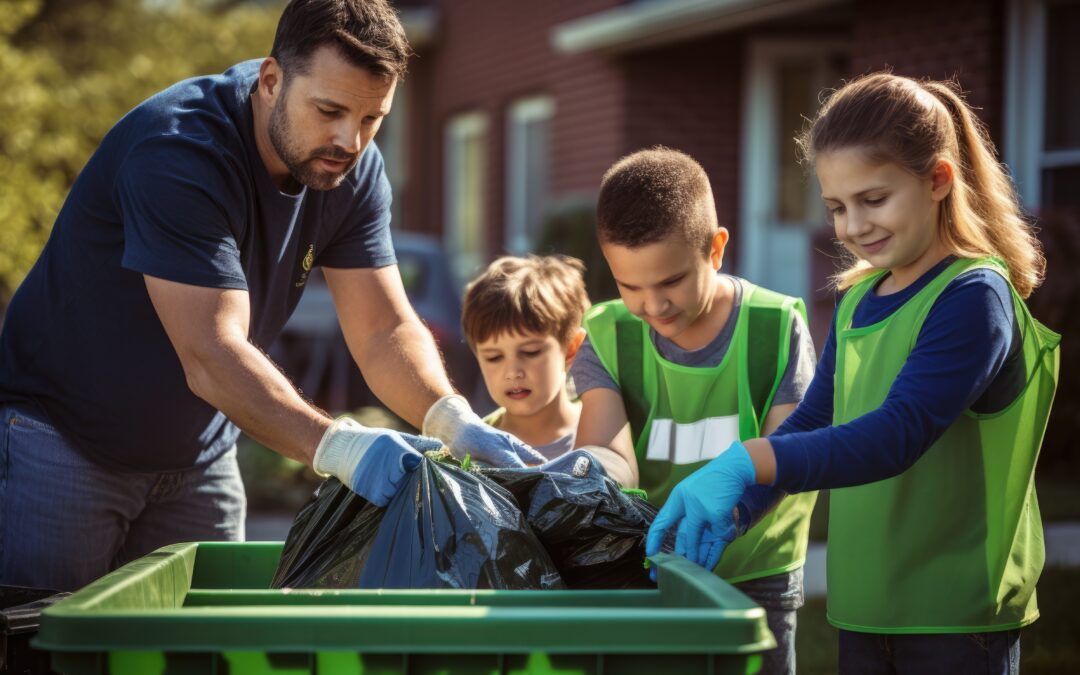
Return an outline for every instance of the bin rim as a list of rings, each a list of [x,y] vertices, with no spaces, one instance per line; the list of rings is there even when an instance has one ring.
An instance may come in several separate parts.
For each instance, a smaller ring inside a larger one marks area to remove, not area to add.
[[[34,647],[56,652],[121,651],[216,652],[250,651],[281,652],[340,651],[435,653],[671,653],[746,654],[772,648],[776,642],[766,626],[764,610],[722,579],[679,556],[662,553],[650,559],[659,569],[659,588],[655,591],[347,590],[325,591],[278,589],[217,589],[191,588],[198,561],[241,555],[280,555],[281,543],[249,543],[198,542],[170,545],[119,568],[43,611]],[[253,603],[260,598],[312,599],[312,604],[257,604],[184,606],[185,597],[190,592],[250,593]],[[623,592],[654,599],[652,606],[602,605],[604,598]],[[499,596],[529,599],[541,604],[525,606],[490,606],[476,601]],[[558,606],[561,596],[586,592],[597,600],[597,606]],[[320,597],[330,595],[356,600],[355,604],[317,604]],[[461,598],[462,604],[448,606],[423,600]],[[386,604],[387,599],[407,601],[413,604]],[[379,599],[382,604],[364,604],[364,600]]]

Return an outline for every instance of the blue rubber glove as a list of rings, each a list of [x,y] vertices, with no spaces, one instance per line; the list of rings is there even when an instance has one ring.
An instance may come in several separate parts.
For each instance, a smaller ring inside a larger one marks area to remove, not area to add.
[[[461,395],[448,395],[438,400],[428,411],[423,422],[423,435],[440,439],[450,450],[452,455],[459,460],[468,455],[474,460],[496,467],[518,468],[545,463],[546,458],[518,439],[485,423],[472,410],[467,401]]]
[[[395,494],[406,475],[420,464],[423,456],[398,432],[386,429],[366,427],[347,417],[336,419],[324,434],[316,450],[313,465],[314,470],[321,476],[335,476],[355,493],[379,507],[385,506]],[[427,441],[428,445],[436,447],[440,444]],[[418,441],[424,440],[412,437]]]
[[[738,534],[735,518],[736,508],[745,490],[756,484],[756,474],[752,460],[742,443],[735,441],[721,454],[678,484],[674,489],[652,523],[646,541],[646,556],[658,553],[671,528],[677,527],[674,551],[711,571],[718,564],[725,548]],[[655,570],[651,570],[651,574],[655,581]]]

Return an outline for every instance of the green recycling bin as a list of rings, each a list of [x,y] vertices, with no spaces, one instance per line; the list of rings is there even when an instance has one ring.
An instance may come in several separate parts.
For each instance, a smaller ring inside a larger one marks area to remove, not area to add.
[[[761,608],[722,580],[682,558],[662,553],[652,561],[659,566],[659,587],[655,590],[504,591],[500,590],[329,590],[268,588],[282,550],[281,542],[265,543],[190,543],[168,546],[118,569],[44,611],[34,647],[50,652],[53,669],[65,675],[225,675],[369,675],[373,674],[460,675],[548,674],[553,675],[754,673],[760,669],[761,652],[776,646]]]

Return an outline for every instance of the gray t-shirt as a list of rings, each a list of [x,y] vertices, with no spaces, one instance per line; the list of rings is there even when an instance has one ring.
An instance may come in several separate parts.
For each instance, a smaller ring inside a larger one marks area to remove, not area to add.
[[[554,459],[574,449],[574,444],[576,436],[574,431],[547,444],[533,447],[532,448],[549,460]],[[502,419],[506,412],[504,408],[500,407],[485,417],[484,422],[492,426],[500,427]]]
[[[733,283],[735,289],[732,310],[725,324],[717,336],[708,345],[696,350],[686,350],[650,329],[650,337],[659,354],[668,361],[679,365],[705,368],[720,365],[732,340],[743,296],[743,286],[738,277],[720,274],[721,278]],[[791,327],[790,352],[789,362],[772,403],[778,405],[797,403],[803,398],[815,371],[816,355],[809,329],[801,316],[797,313]],[[595,388],[606,388],[622,393],[602,363],[587,337],[572,363],[570,374],[578,395]]]

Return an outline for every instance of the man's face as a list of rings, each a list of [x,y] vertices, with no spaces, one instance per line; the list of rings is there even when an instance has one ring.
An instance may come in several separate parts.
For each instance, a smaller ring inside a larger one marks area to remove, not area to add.
[[[339,186],[377,132],[383,118],[389,113],[397,79],[380,77],[352,64],[341,56],[336,47],[322,46],[312,55],[305,73],[294,72],[289,75],[274,104],[270,115],[269,136],[275,150],[296,181],[315,190],[328,190]]]

